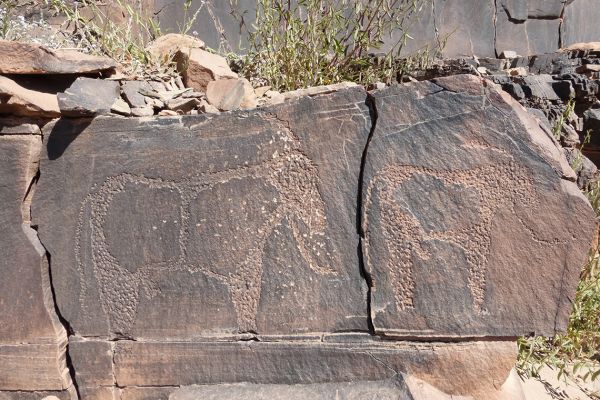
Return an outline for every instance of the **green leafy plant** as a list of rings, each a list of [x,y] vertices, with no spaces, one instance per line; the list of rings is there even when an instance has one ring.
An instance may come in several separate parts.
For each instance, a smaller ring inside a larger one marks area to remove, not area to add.
[[[553,134],[558,141],[561,137],[563,124],[569,119],[571,115],[574,111],[575,105],[575,100],[571,98],[567,103],[566,108],[557,120],[553,128]]]
[[[548,366],[558,371],[558,377],[563,379],[576,377],[584,381],[598,379],[600,375],[600,248],[599,243],[594,243],[589,253],[588,259],[581,273],[581,279],[573,303],[573,308],[569,321],[567,331],[552,338],[540,337],[522,338],[518,339],[519,353],[517,370],[523,377],[539,377],[539,372],[544,366]],[[600,216],[600,182],[596,181],[588,187],[585,192],[597,215]]]
[[[291,90],[304,87],[334,83],[346,80],[367,84],[379,80],[389,82],[395,80],[397,76],[416,63],[425,63],[427,58],[434,55],[429,48],[424,49],[411,57],[400,59],[400,54],[410,37],[407,31],[422,9],[429,4],[430,0],[299,0],[294,2],[286,0],[258,0],[256,19],[249,32],[249,52],[243,59],[243,74],[250,79],[262,78],[265,83],[281,90]],[[373,52],[380,51],[385,39],[390,43],[382,55],[374,56]]]
[[[590,143],[591,137],[591,130],[588,130],[580,147],[578,152],[575,157],[572,161],[570,167],[576,172],[577,172],[582,168],[583,164],[583,156],[582,152],[585,146]]]

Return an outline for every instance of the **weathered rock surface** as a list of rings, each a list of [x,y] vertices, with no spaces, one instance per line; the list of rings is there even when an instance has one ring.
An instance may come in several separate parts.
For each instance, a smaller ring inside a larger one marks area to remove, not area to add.
[[[231,70],[225,58],[217,54],[214,54],[198,48],[184,48],[177,52],[175,57],[179,70],[182,74],[185,86],[200,92],[206,92],[209,82],[229,78],[236,78],[239,76]]]
[[[365,91],[358,88],[312,99],[307,98],[262,111],[213,117],[178,118],[148,121],[97,118],[86,127],[87,122],[62,120],[46,128],[41,178],[34,207],[35,222],[40,228],[40,235],[53,260],[53,280],[57,301],[62,313],[77,333],[97,337],[192,338],[250,332],[277,334],[347,330],[368,330],[366,315],[366,284],[360,273],[356,227],[356,206],[361,158],[371,126]]]
[[[222,79],[209,82],[207,87],[206,94],[208,102],[223,111],[228,111],[235,110],[240,108],[244,109],[255,108],[257,105],[257,100],[253,89],[249,81],[245,79]]]
[[[148,92],[152,90],[152,89],[149,83],[145,81],[138,81],[125,81],[121,83],[121,89],[124,99],[128,102],[131,107],[137,108],[146,106],[145,96],[140,93],[140,91],[144,91]]]
[[[179,386],[199,385],[203,396],[308,396],[326,399],[332,391],[349,396],[361,393],[402,398],[404,387],[413,399],[450,395],[487,399],[511,398],[503,385],[515,361],[514,337],[532,332],[550,335],[565,328],[571,299],[594,229],[594,214],[573,181],[577,179],[556,143],[524,109],[493,84],[472,76],[458,76],[366,92],[358,87],[291,100],[278,106],[216,115],[131,119],[106,117],[58,120],[44,127],[44,148],[33,207],[33,221],[52,260],[52,282],[58,308],[74,333],[69,342],[70,359],[83,398],[134,400],[168,398]],[[558,101],[553,83],[529,81],[517,86],[544,101]],[[488,340],[446,344],[421,342],[457,339]],[[379,340],[378,335],[406,339],[419,338],[419,342]],[[182,95],[167,101],[188,101]]]
[[[439,27],[439,37],[448,39],[443,51],[444,55],[465,56],[477,55],[479,57],[495,57],[494,46],[495,28],[493,23],[495,10],[494,0],[436,0],[433,11],[435,24]]]
[[[373,93],[378,114],[377,126],[369,146],[364,170],[362,223],[364,261],[373,283],[371,291],[371,314],[376,332],[397,336],[516,336],[532,332],[548,335],[565,328],[571,307],[570,298],[578,282],[578,272],[587,254],[595,225],[595,218],[590,206],[572,181],[576,178],[556,144],[523,109],[505,93],[473,76],[456,76],[429,82],[394,87]]]
[[[32,181],[36,173],[41,145],[41,136],[0,136],[0,202],[0,225],[2,229],[0,244],[0,314],[0,390],[59,390],[67,388],[70,384],[65,358],[66,334],[55,313],[50,285],[48,266],[44,249],[37,239],[36,233],[29,225],[29,192]]]
[[[597,21],[600,17],[600,9],[596,0],[574,0],[568,4],[565,8],[562,27],[562,44],[566,46],[576,43],[599,41],[597,25],[592,22]]]
[[[34,124],[30,119],[24,118],[4,117],[0,117],[0,135],[9,135],[13,134],[18,135],[41,135],[41,131],[38,125]]]
[[[30,116],[52,118],[60,115],[60,111],[56,95],[30,90],[23,87],[11,79],[0,75],[0,114],[8,114],[20,116]]]
[[[465,56],[492,57],[496,51],[511,50],[519,47],[555,50],[562,44],[598,40],[598,31],[595,23],[600,17],[600,9],[597,5],[597,0],[434,0],[420,3],[422,7],[409,25],[410,38],[404,48],[405,54],[411,54],[427,45],[432,48],[447,38],[449,43],[441,49],[444,57],[460,57]],[[238,0],[232,6],[227,2],[213,2],[210,6],[211,12],[201,13],[192,25],[191,31],[197,31],[210,47],[228,52],[248,48],[244,27],[255,23],[256,1]],[[178,23],[184,18],[183,8],[169,0],[155,0],[155,13],[165,31],[179,31]],[[496,37],[508,37],[507,32],[522,32],[523,36],[516,36],[510,42],[513,48],[498,49],[494,47]],[[380,51],[386,51],[402,38],[398,35],[385,38]],[[510,25],[496,23],[507,14],[510,18]],[[203,5],[202,0],[193,0],[194,8]],[[525,57],[536,53],[520,53]],[[243,17],[243,25],[237,17]],[[526,21],[527,29],[521,29]],[[544,37],[544,32],[550,33]]]
[[[118,341],[115,350],[115,378],[121,387],[145,386],[150,382],[157,386],[210,385],[224,383],[238,383],[292,385],[324,383],[383,381],[405,374],[427,382],[443,392],[454,395],[469,395],[476,399],[495,399],[501,396],[500,386],[507,378],[516,358],[516,345],[511,342],[480,342],[445,344],[396,343],[374,342],[353,343],[285,342],[280,343],[248,342],[217,343],[213,342],[195,343],[145,343],[126,341]]]
[[[182,387],[171,394],[168,400],[235,400],[242,399],[265,400],[295,400],[316,399],[363,400],[368,399],[391,400],[467,400],[461,396],[451,396],[443,393],[423,382],[417,380],[405,379],[403,375],[398,376],[386,381],[325,383],[300,385],[278,385],[234,384],[195,386]]]
[[[514,23],[507,12],[498,12],[496,19],[495,51],[499,54],[504,51],[509,50],[514,50],[520,55],[528,55],[548,53],[555,51],[560,40],[560,20],[534,19],[529,19],[522,23]]]
[[[120,96],[120,87],[119,82],[115,81],[79,77],[74,82],[65,92],[57,95],[61,113],[66,116],[75,117],[80,117],[91,116],[110,113],[112,107]]]
[[[114,69],[116,65],[115,61],[108,58],[94,56],[71,50],[51,50],[39,45],[28,43],[4,40],[0,40],[0,73],[5,74],[60,74],[93,73]]]
[[[159,37],[154,40],[148,45],[146,49],[150,54],[152,56],[158,60],[165,62],[171,60],[174,55],[179,51],[183,49],[199,48],[202,49],[206,46],[203,41],[197,38],[188,35],[171,33]]]

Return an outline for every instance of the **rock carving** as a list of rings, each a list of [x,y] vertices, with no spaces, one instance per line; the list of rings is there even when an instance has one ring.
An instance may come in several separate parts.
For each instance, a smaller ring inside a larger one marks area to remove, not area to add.
[[[109,177],[102,183],[94,186],[81,205],[77,228],[76,259],[79,274],[83,277],[86,268],[91,268],[99,286],[101,306],[108,316],[111,330],[124,334],[128,332],[135,320],[137,307],[142,292],[150,299],[161,290],[154,276],[161,271],[177,271],[186,270],[193,274],[201,272],[224,283],[229,289],[237,315],[238,326],[241,332],[256,331],[256,316],[261,290],[261,280],[263,272],[263,256],[265,243],[276,227],[287,219],[299,251],[311,270],[324,276],[337,273],[328,265],[321,265],[317,258],[327,248],[325,232],[326,226],[325,205],[318,190],[318,179],[316,167],[310,159],[302,153],[299,140],[288,131],[278,133],[274,139],[284,142],[284,151],[274,153],[272,159],[257,165],[240,167],[212,173],[197,174],[180,180],[168,180],[136,174],[124,173]],[[190,205],[201,193],[239,179],[257,179],[273,187],[279,196],[272,200],[275,205],[274,212],[266,212],[264,222],[254,234],[254,240],[249,239],[242,243],[243,250],[237,258],[234,266],[212,265],[201,259],[191,259],[189,255],[190,238]],[[167,190],[179,194],[179,211],[178,254],[162,261],[127,267],[111,253],[105,232],[106,217],[115,196],[133,185],[154,190]],[[80,303],[85,306],[87,288],[85,280],[81,279]],[[88,242],[91,246],[91,255],[86,257],[82,248]]]
[[[486,269],[491,241],[492,224],[496,210],[501,207],[509,207],[514,211],[515,204],[520,204],[530,207],[537,202],[534,185],[525,168],[510,160],[503,164],[489,165],[466,170],[441,170],[409,165],[390,165],[379,171],[371,181],[367,189],[366,208],[366,226],[368,226],[368,210],[374,198],[378,198],[382,215],[382,229],[386,238],[385,246],[389,254],[389,264],[385,266],[393,280],[393,290],[396,304],[399,310],[403,310],[413,308],[413,293],[415,288],[413,256],[427,261],[432,255],[425,245],[427,241],[436,240],[448,242],[463,250],[470,268],[468,283],[472,298],[474,311],[479,314],[485,314]],[[446,187],[454,186],[458,190],[475,190],[479,199],[477,206],[478,219],[474,222],[466,223],[457,215],[458,222],[452,227],[446,230],[426,229],[419,218],[404,204],[397,201],[397,194],[405,183],[420,176],[436,179]],[[369,233],[368,228],[365,233],[366,247],[366,257],[369,257]]]

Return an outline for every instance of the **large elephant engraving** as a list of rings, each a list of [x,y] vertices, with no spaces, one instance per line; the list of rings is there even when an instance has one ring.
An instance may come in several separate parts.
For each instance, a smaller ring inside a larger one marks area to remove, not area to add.
[[[319,275],[337,274],[318,254],[327,247],[325,205],[318,188],[319,180],[314,163],[302,152],[297,140],[291,135],[282,134],[286,147],[266,162],[172,180],[138,174],[124,173],[109,177],[93,188],[81,205],[77,235],[76,256],[80,277],[90,268],[98,284],[101,305],[108,318],[111,331],[126,335],[133,325],[141,295],[151,299],[160,289],[155,275],[162,271],[186,271],[205,274],[225,284],[229,288],[240,332],[256,332],[256,317],[261,290],[265,244],[273,231],[285,221],[291,230],[296,247],[309,268]],[[164,227],[150,226],[137,246],[128,247],[122,243],[128,239],[138,244],[138,236],[117,217],[111,215],[117,203],[136,212],[162,213]],[[203,215],[203,205],[209,202],[217,203],[215,215]],[[86,284],[82,281],[80,299],[83,305],[86,300]],[[85,244],[91,249],[86,254],[80,250]]]

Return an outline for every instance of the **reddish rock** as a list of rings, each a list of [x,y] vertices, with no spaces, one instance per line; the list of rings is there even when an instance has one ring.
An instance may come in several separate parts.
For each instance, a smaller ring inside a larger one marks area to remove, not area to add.
[[[239,76],[231,70],[225,58],[198,48],[185,48],[178,51],[175,57],[177,62],[178,68],[182,74],[185,86],[201,92],[206,92],[209,82],[227,78],[236,78]]]
[[[79,74],[100,72],[110,70],[116,67],[115,61],[105,57],[98,57],[72,50],[51,50],[39,45],[28,43],[3,40],[0,40],[0,73],[5,74]]]
[[[55,94],[44,93],[24,88],[14,81],[4,76],[0,76],[0,114],[10,114],[20,116],[28,116],[52,118],[60,116],[60,110],[57,98]]]
[[[209,82],[206,94],[208,102],[217,108],[222,111],[228,111],[235,110],[240,108],[244,109],[255,108],[258,103],[253,89],[250,83],[245,79],[220,79],[220,80]]]
[[[146,48],[146,49],[151,56],[162,62],[169,62],[179,50],[197,48],[204,49],[205,45],[203,41],[197,38],[188,35],[171,33],[159,37],[152,41]]]
[[[0,202],[0,225],[3,231],[0,240],[0,314],[0,390],[62,390],[70,386],[70,379],[65,361],[66,333],[56,314],[51,292],[48,264],[44,248],[38,239],[36,231],[30,227],[29,203],[30,195],[29,189],[37,170],[42,145],[40,136],[0,136]]]

